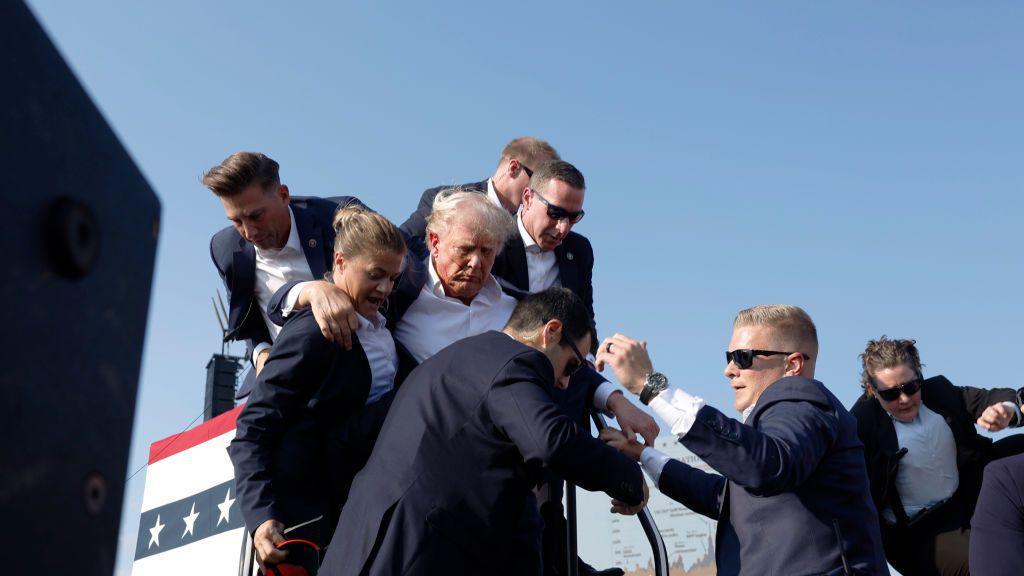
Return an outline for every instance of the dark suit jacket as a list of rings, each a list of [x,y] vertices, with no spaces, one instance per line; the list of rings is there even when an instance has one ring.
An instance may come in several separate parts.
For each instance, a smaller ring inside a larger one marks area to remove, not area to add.
[[[697,414],[696,421],[680,442],[722,475],[707,473],[672,459],[664,468],[658,482],[662,492],[693,510],[717,520],[716,555],[718,574],[785,575],[842,574],[840,548],[833,522],[838,522],[847,561],[860,574],[889,574],[882,552],[876,512],[870,497],[861,444],[856,435],[856,421],[831,392],[820,382],[802,377],[786,377],[774,383],[763,392],[745,425],[706,405]]]
[[[256,266],[255,246],[241,237],[234,227],[228,226],[214,235],[210,244],[211,257],[225,285],[228,295],[228,331],[225,340],[247,340],[247,358],[258,343],[271,343],[269,332],[260,312],[255,294]],[[330,266],[333,258],[333,246],[335,235],[332,223],[334,214],[338,207],[353,204],[363,205],[356,197],[340,196],[329,198],[303,197],[292,197],[290,201],[300,241],[314,279],[321,278]],[[239,390],[238,396],[243,397],[251,388],[251,378]]]
[[[984,469],[984,477],[973,518],[969,550],[970,572],[975,576],[1017,576],[1024,570],[1024,454],[993,461]]]
[[[594,262],[593,248],[587,238],[575,232],[570,232],[564,240],[554,251],[558,267],[561,285],[577,294],[583,301],[594,318],[592,277]],[[522,238],[517,231],[506,243],[502,252],[496,257],[492,272],[497,277],[523,291],[529,291],[529,278],[525,247]]]
[[[420,261],[426,259],[428,252],[426,244],[426,222],[432,212],[432,206],[435,198],[440,191],[456,186],[449,185],[430,188],[424,191],[417,207],[409,217],[399,228],[407,235],[409,248]],[[460,188],[483,193],[487,193],[487,179],[480,182],[458,185]]]
[[[396,396],[369,463],[356,478],[320,574],[326,576],[365,573],[373,575],[496,574],[523,575],[540,574],[540,520],[532,490],[546,465],[588,490],[600,490],[633,505],[642,499],[642,476],[636,464],[583,432],[562,413],[549,395],[555,377],[549,360],[541,353],[493,330],[458,342],[425,361],[410,376]]]
[[[985,389],[955,386],[943,376],[935,376],[924,381],[921,392],[922,403],[945,419],[951,430],[957,447],[957,463],[960,479],[958,492],[963,498],[956,499],[965,507],[961,514],[965,527],[970,519],[980,486],[981,474],[992,446],[992,440],[979,434],[975,427],[975,422],[988,406],[1004,401],[1015,401],[1016,393],[1011,389]],[[898,442],[892,419],[876,399],[863,395],[850,410],[857,419],[858,434],[865,447],[865,454],[873,501],[879,512],[891,505],[898,520],[905,515],[895,487],[900,458]],[[887,542],[886,546],[899,546],[898,542]]]
[[[310,311],[304,310],[291,316],[281,332],[246,404],[238,418],[236,435],[228,450],[235,469],[237,497],[247,527],[251,532],[268,519],[276,519],[289,526],[323,515],[325,519],[318,525],[325,531],[304,534],[327,544],[352,479],[366,461],[392,398],[387,395],[368,407],[364,406],[371,386],[372,376],[367,358],[356,336],[350,352],[324,338]],[[399,370],[398,382],[406,375]]]

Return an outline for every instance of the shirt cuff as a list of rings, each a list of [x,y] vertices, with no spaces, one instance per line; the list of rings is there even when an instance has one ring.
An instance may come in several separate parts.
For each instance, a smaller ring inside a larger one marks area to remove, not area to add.
[[[261,342],[254,347],[251,358],[251,363],[255,369],[257,359],[260,353],[264,350],[268,350],[273,346],[270,344],[265,342]]]
[[[649,405],[656,414],[665,422],[670,425],[672,433],[681,439],[689,430],[695,421],[697,413],[705,404],[702,398],[692,396],[674,387],[670,387],[651,400]]]
[[[640,461],[642,468],[652,480],[653,484],[657,487],[660,479],[660,476],[664,467],[671,458],[667,455],[651,447],[647,447],[642,450]]]
[[[1024,422],[1022,419],[1022,414],[1019,406],[1015,402],[1009,401],[1005,401],[1001,403],[1012,411],[1015,415],[1015,421],[1010,425],[1013,427],[1020,427]]]
[[[607,403],[612,393],[618,391],[616,387],[609,382],[605,381],[597,387],[594,393],[594,398],[593,402],[595,408],[607,416],[611,414],[608,408]]]
[[[281,305],[281,317],[286,318],[293,312],[298,299],[303,288],[312,283],[312,281],[304,281],[295,285],[290,289]]]

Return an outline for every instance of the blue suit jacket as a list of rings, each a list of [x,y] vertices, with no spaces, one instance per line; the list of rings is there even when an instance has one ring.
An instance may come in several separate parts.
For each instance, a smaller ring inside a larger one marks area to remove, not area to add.
[[[842,574],[840,548],[833,522],[837,520],[847,561],[860,574],[889,574],[883,555],[876,511],[871,499],[861,443],[857,437],[855,419],[822,383],[802,377],[787,377],[776,382],[764,391],[745,425],[706,405],[698,412],[695,423],[680,442],[722,475],[710,474],[674,460],[665,465],[658,483],[662,492],[695,511],[717,520],[716,555],[718,574],[785,575]]]
[[[993,461],[985,468],[983,482],[971,524],[971,535],[969,549],[970,573],[975,576],[1014,576],[1020,574],[1024,566],[1024,454]]]
[[[569,289],[579,296],[587,307],[592,318],[594,317],[592,276],[594,263],[594,254],[590,242],[586,237],[575,232],[570,232],[560,245],[554,251],[559,271],[559,279],[562,286]],[[501,253],[496,257],[492,272],[497,277],[518,289],[525,291],[529,291],[529,276],[524,243],[518,231],[506,243]]]
[[[372,575],[499,574],[524,575],[541,573],[540,544],[541,522],[532,490],[541,477],[543,467],[548,466],[584,488],[603,491],[633,505],[642,500],[642,478],[637,464],[581,431],[556,405],[550,394],[555,376],[547,356],[499,332],[493,331],[459,341],[430,358],[414,370],[396,396],[368,464],[356,478],[320,573],[324,576],[364,573]]]
[[[324,338],[310,311],[304,310],[291,316],[281,332],[246,404],[238,418],[236,435],[228,450],[234,467],[238,500],[247,527],[251,532],[268,519],[277,519],[289,527],[324,514],[324,520],[303,535],[325,545],[330,536],[352,479],[368,458],[391,399],[390,395],[364,407],[372,381],[370,365],[356,336],[349,352]],[[397,380],[401,381],[405,374],[400,369]]]
[[[247,358],[258,343],[271,343],[269,332],[260,312],[255,294],[256,258],[254,245],[243,238],[232,225],[217,232],[211,240],[210,247],[211,257],[224,283],[228,297],[228,331],[225,340],[247,340]],[[333,216],[338,207],[354,204],[363,205],[356,197],[340,196],[329,198],[303,197],[292,197],[290,201],[301,245],[314,278],[321,278],[330,267],[333,259],[333,246],[335,235],[333,227]],[[254,376],[250,370],[250,376],[239,390],[238,398],[248,394],[253,382]]]

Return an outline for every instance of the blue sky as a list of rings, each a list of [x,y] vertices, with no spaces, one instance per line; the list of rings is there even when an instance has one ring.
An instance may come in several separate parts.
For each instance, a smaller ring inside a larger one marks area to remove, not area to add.
[[[822,344],[817,376],[849,404],[857,395],[858,354],[867,340],[883,334],[918,338],[928,374],[945,374],[956,383],[990,387],[1024,385],[1012,360],[1019,356],[1022,184],[1024,10],[1019,3],[776,3],[746,6],[683,2],[448,3],[68,2],[33,0],[30,5],[162,199],[163,219],[129,468],[144,465],[149,442],[176,433],[201,412],[205,363],[220,344],[209,298],[221,284],[209,258],[208,237],[227,223],[217,200],[198,183],[203,171],[237,149],[261,150],[281,162],[283,179],[297,195],[353,194],[399,223],[413,208],[424,187],[481,180],[492,172],[503,143],[520,134],[544,137],[585,173],[588,183],[587,216],[575,229],[591,238],[596,251],[595,292],[599,328],[647,339],[657,367],[675,383],[726,409],[732,394],[721,372],[732,318],[741,307],[778,302],[802,305],[817,320]],[[121,567],[134,544],[144,473],[128,483]]]

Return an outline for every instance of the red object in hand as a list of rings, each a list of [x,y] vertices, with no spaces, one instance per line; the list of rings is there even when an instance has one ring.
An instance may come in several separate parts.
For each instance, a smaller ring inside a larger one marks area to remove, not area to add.
[[[288,553],[287,560],[278,564],[265,566],[264,572],[266,576],[316,576],[318,567],[320,547],[312,541],[301,539],[291,539],[277,543],[275,547]]]

